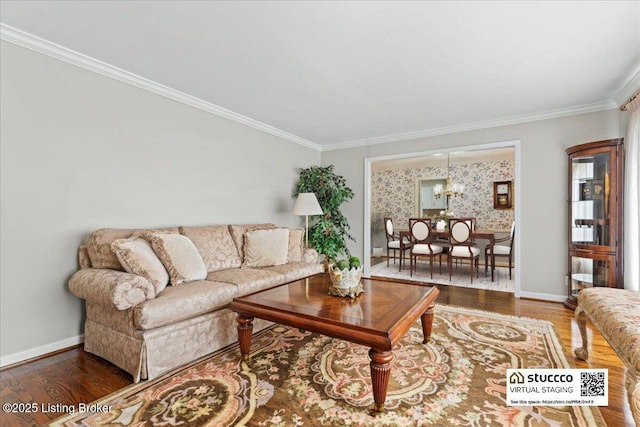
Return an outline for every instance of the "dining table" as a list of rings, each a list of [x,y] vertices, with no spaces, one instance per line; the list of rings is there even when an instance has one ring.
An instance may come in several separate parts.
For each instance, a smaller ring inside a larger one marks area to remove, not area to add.
[[[495,281],[494,275],[495,269],[495,258],[493,255],[493,249],[495,242],[495,231],[491,230],[484,230],[476,229],[472,231],[472,236],[473,240],[479,239],[480,240],[488,240],[489,256],[491,263],[491,282]],[[439,239],[446,238],[448,242],[450,235],[450,231],[447,229],[439,229],[435,227],[431,229],[431,235],[434,240]],[[399,230],[400,239],[406,238],[410,240],[411,238],[411,231],[406,229],[404,230]],[[486,266],[487,260],[486,259],[485,264]]]

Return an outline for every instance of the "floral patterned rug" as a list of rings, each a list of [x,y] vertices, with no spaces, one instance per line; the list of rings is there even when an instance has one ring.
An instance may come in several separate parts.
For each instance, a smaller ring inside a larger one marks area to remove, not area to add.
[[[460,426],[605,426],[597,407],[510,407],[505,404],[507,367],[574,368],[550,322],[501,315],[437,304],[431,343],[422,345],[422,329],[418,321],[395,348],[385,412],[377,415],[370,412],[373,402],[367,347],[279,325],[254,335],[250,364],[241,363],[238,345],[229,347],[153,381],[130,386],[97,402],[105,412],[71,414],[55,421],[54,426],[97,426],[106,425],[129,426],[308,426],[330,425],[371,426],[453,425]]]

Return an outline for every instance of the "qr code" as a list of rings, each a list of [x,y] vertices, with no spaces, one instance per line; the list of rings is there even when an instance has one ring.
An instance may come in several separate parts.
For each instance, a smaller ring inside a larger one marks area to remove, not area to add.
[[[581,396],[605,396],[605,374],[602,372],[581,372]]]

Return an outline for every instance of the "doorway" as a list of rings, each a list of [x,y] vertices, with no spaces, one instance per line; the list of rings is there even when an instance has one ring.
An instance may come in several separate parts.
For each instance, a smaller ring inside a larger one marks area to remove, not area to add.
[[[519,236],[520,188],[520,140],[470,146],[464,146],[387,156],[365,158],[364,275],[370,278],[373,268],[376,276],[382,271],[386,272],[384,277],[409,278],[409,262],[400,273],[398,263],[384,261],[384,269],[379,264],[380,247],[386,257],[386,241],[382,218],[389,217],[393,219],[395,228],[408,230],[408,218],[440,218],[444,212],[459,216],[470,216],[476,218],[478,229],[495,231],[495,237],[508,237],[514,220],[516,225],[515,232]],[[507,258],[496,258],[498,278],[494,280],[484,273],[484,260],[480,264],[479,280],[474,276],[473,287],[491,289],[512,292],[517,298],[521,290],[518,265],[521,239],[515,239],[513,250],[514,267],[510,280]],[[470,286],[468,264],[465,270],[466,274],[449,282],[446,261],[442,265],[444,275],[431,281],[427,270],[429,261],[423,261],[414,271],[414,280],[453,285]],[[509,210],[494,206],[494,182],[509,182],[512,190],[513,205]],[[479,241],[479,246],[483,249],[488,242]],[[434,273],[439,270],[437,261],[434,266]],[[456,188],[457,193],[445,191]]]

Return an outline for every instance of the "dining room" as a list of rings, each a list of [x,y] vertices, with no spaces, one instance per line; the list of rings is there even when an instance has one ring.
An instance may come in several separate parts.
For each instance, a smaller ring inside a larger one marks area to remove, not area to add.
[[[515,289],[515,221],[516,217],[515,184],[515,146],[431,153],[409,157],[371,161],[370,184],[370,240],[372,249],[370,254],[371,276],[383,277],[465,287],[494,290],[513,293]]]

